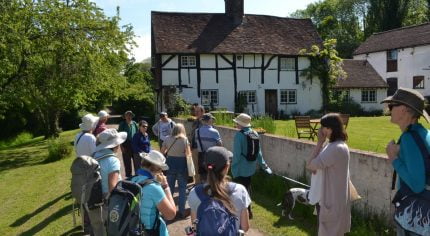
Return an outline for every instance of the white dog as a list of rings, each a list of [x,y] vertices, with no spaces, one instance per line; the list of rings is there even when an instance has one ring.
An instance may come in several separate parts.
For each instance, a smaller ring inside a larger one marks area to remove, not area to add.
[[[276,206],[282,206],[282,216],[288,215],[288,219],[292,220],[294,219],[291,215],[293,209],[294,209],[296,201],[302,204],[306,205],[310,205],[308,196],[309,194],[309,190],[301,188],[290,188],[284,195],[283,201]]]

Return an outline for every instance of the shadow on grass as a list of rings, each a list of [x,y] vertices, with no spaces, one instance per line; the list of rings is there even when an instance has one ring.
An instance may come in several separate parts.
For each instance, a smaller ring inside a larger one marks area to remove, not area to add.
[[[63,199],[70,199],[71,195],[71,192],[70,192],[62,195],[46,203],[42,206],[37,209],[33,212],[29,214],[27,214],[18,219],[13,223],[9,226],[12,227],[16,227],[20,226],[29,220],[36,215],[53,205],[57,202]]]
[[[72,209],[72,204],[71,204],[62,208],[39,223],[28,230],[22,233],[21,235],[34,235],[42,230],[46,227],[51,223],[56,220],[70,213]]]
[[[0,151],[0,172],[11,169],[38,164],[42,164],[46,157],[44,153],[46,149],[46,140],[35,140],[37,141],[27,143],[19,146],[20,147],[11,147],[7,149]]]
[[[81,226],[77,226],[68,231],[60,235],[61,236],[81,236],[86,235],[83,231],[82,227]]]

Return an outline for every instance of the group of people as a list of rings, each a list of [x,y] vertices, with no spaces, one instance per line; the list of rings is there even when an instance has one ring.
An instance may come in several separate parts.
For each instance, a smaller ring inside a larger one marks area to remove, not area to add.
[[[160,119],[152,128],[154,135],[158,137],[160,151],[151,149],[147,122],[142,120],[138,124],[133,120],[134,114],[130,111],[126,112],[118,130],[106,128],[107,112],[101,110],[97,117],[90,114],[84,116],[80,125],[81,131],[75,138],[76,156],[88,155],[99,161],[102,180],[102,192],[108,197],[110,192],[121,179],[121,166],[116,154],[121,146],[126,176],[136,182],[149,178],[156,179],[159,184],[154,183],[142,189],[141,220],[146,227],[152,226],[159,211],[162,215],[161,219],[160,235],[169,235],[164,219],[171,220],[177,217],[184,219],[191,215],[191,224],[199,218],[198,209],[202,202],[198,187],[193,188],[187,196],[187,185],[189,181],[187,158],[192,157],[196,171],[194,178],[195,184],[201,188],[204,194],[219,201],[228,211],[239,219],[240,228],[246,232],[249,228],[249,220],[252,216],[250,193],[251,189],[251,180],[258,166],[271,175],[271,169],[267,166],[260,148],[252,161],[247,156],[249,141],[247,135],[255,132],[251,127],[251,116],[243,113],[233,119],[238,131],[234,137],[232,153],[223,147],[223,142],[219,132],[214,126],[215,117],[205,111],[202,106],[196,105],[192,111],[196,118],[192,126],[192,132],[188,139],[184,125],[171,120],[165,112],[159,114]],[[321,127],[318,131],[318,140],[306,166],[313,175],[320,173],[321,183],[317,206],[318,218],[318,235],[343,235],[351,230],[351,185],[349,167],[350,153],[346,143],[348,136],[338,113],[328,113],[321,118]],[[391,141],[386,148],[388,157],[399,176],[398,187],[407,188],[414,193],[420,193],[427,190],[424,157],[411,135],[411,130],[417,132],[425,142],[425,146],[429,149],[430,139],[427,129],[417,122],[421,115],[428,121],[428,116],[424,109],[424,97],[413,90],[400,88],[393,96],[384,100],[391,113],[391,122],[400,126],[402,134],[398,142]],[[95,235],[105,235],[105,228],[93,222],[93,218],[105,214],[103,207],[86,212]],[[417,235],[405,229],[398,221],[397,235]],[[179,198],[177,211],[172,195],[177,181]],[[232,181],[226,176],[231,168]],[[187,199],[191,209],[185,209]]]

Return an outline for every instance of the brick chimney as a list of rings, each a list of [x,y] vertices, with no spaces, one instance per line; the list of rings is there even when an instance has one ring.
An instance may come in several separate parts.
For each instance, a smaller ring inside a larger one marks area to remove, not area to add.
[[[234,23],[234,24],[238,25],[241,24],[244,16],[244,0],[224,0],[225,2],[225,14],[230,18],[231,18]]]

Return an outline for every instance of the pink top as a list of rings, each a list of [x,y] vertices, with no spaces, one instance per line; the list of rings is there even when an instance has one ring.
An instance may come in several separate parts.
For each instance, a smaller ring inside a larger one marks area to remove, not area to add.
[[[102,132],[107,129],[107,127],[104,121],[103,123],[99,122],[96,127],[94,131],[93,130],[93,134],[95,137]]]

